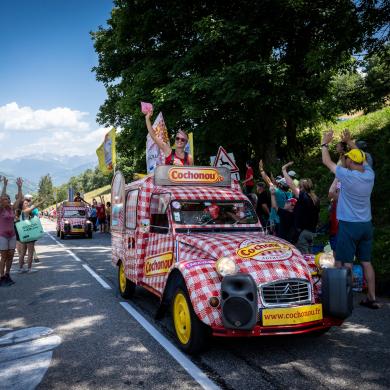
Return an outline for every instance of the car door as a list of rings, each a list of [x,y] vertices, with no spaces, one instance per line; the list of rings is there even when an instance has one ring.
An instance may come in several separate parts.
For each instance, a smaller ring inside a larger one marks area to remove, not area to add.
[[[173,234],[168,213],[169,208],[170,194],[165,193],[163,194],[153,194],[151,198],[150,209],[150,226],[149,235],[145,252],[145,258],[143,266],[143,277],[142,282],[161,294],[165,286],[165,282],[170,269],[173,263],[173,253],[174,245]]]

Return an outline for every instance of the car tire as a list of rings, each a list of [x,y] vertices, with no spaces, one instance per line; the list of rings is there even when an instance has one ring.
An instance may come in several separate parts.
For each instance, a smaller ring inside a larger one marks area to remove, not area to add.
[[[322,302],[324,314],[327,316],[343,319],[345,319],[352,314],[353,306],[352,277],[351,270],[346,268],[341,269],[333,268],[328,268],[323,270],[321,287],[322,291]]]
[[[183,280],[177,287],[175,292],[171,301],[171,310],[173,327],[176,339],[181,349],[185,352],[192,355],[198,354],[206,349],[211,333],[211,329],[199,319],[193,309],[191,301],[186,287]]]
[[[118,268],[118,286],[120,295],[124,298],[127,299],[131,298],[134,294],[136,285],[126,277],[123,262],[120,262]]]
[[[60,239],[64,240],[65,239],[65,235],[63,231],[60,231]]]
[[[90,239],[92,239],[92,231],[90,231],[89,233],[88,231],[87,237]]]

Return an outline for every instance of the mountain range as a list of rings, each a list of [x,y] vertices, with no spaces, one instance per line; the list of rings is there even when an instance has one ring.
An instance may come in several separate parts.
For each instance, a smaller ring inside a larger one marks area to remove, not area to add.
[[[93,169],[97,164],[97,160],[96,155],[76,156],[57,156],[53,154],[47,154],[40,156],[28,156],[12,159],[0,159],[0,174],[9,178],[8,192],[13,196],[16,191],[16,186],[15,181],[16,177],[22,177],[24,181],[25,192],[36,192],[40,178],[46,174],[50,174],[54,185],[57,186],[67,182],[72,176],[76,176],[88,169]]]

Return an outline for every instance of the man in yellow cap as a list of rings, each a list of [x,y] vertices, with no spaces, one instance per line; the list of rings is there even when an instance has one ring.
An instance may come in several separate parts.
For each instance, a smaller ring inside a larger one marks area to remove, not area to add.
[[[375,174],[371,167],[365,163],[366,158],[364,152],[356,147],[353,142],[348,142],[352,149],[344,155],[345,159],[345,167],[338,165],[332,161],[328,149],[328,145],[333,139],[333,131],[329,131],[323,134],[321,145],[323,164],[331,170],[339,181],[341,185],[338,199],[337,210],[337,217],[339,224],[336,251],[336,266],[340,267],[343,266],[352,269],[354,257],[360,260],[362,264],[368,287],[367,299],[361,301],[361,305],[373,309],[377,309],[380,307],[375,298],[375,272],[371,263],[371,256],[373,236],[370,198],[374,184]]]

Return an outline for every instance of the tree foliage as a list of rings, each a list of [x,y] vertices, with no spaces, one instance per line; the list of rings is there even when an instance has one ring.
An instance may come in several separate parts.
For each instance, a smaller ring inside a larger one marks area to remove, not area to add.
[[[360,50],[384,19],[376,10],[384,5],[371,1],[277,0],[245,1],[201,1],[193,2],[150,0],[133,1],[116,0],[106,29],[101,28],[92,34],[99,62],[94,69],[97,79],[105,84],[108,97],[100,108],[98,119],[101,124],[109,126],[120,126],[123,130],[118,138],[119,164],[128,174],[145,169],[144,157],[146,133],[144,120],[139,108],[139,101],[152,101],[157,112],[161,110],[171,131],[181,127],[194,132],[197,163],[207,162],[221,144],[236,155],[236,159],[242,163],[251,157],[271,159],[278,152],[285,139],[289,149],[297,149],[297,135],[307,127],[332,116],[334,110],[330,109],[329,98],[332,77],[351,67],[351,54]]]
[[[54,198],[53,185],[52,180],[50,174],[45,175],[41,177],[41,178],[38,185],[38,199],[42,201],[43,201],[42,205],[42,209],[48,206],[53,204],[55,200]]]
[[[68,198],[68,188],[73,188],[74,192],[86,193],[109,184],[111,183],[113,174],[104,175],[97,166],[94,170],[90,169],[86,170],[80,175],[71,177],[68,182],[56,188],[57,196],[55,201],[60,202]]]
[[[390,43],[388,42],[379,51],[368,57],[366,67],[367,76],[365,81],[367,94],[367,104],[366,111],[373,111],[381,107],[389,101],[390,93]]]

